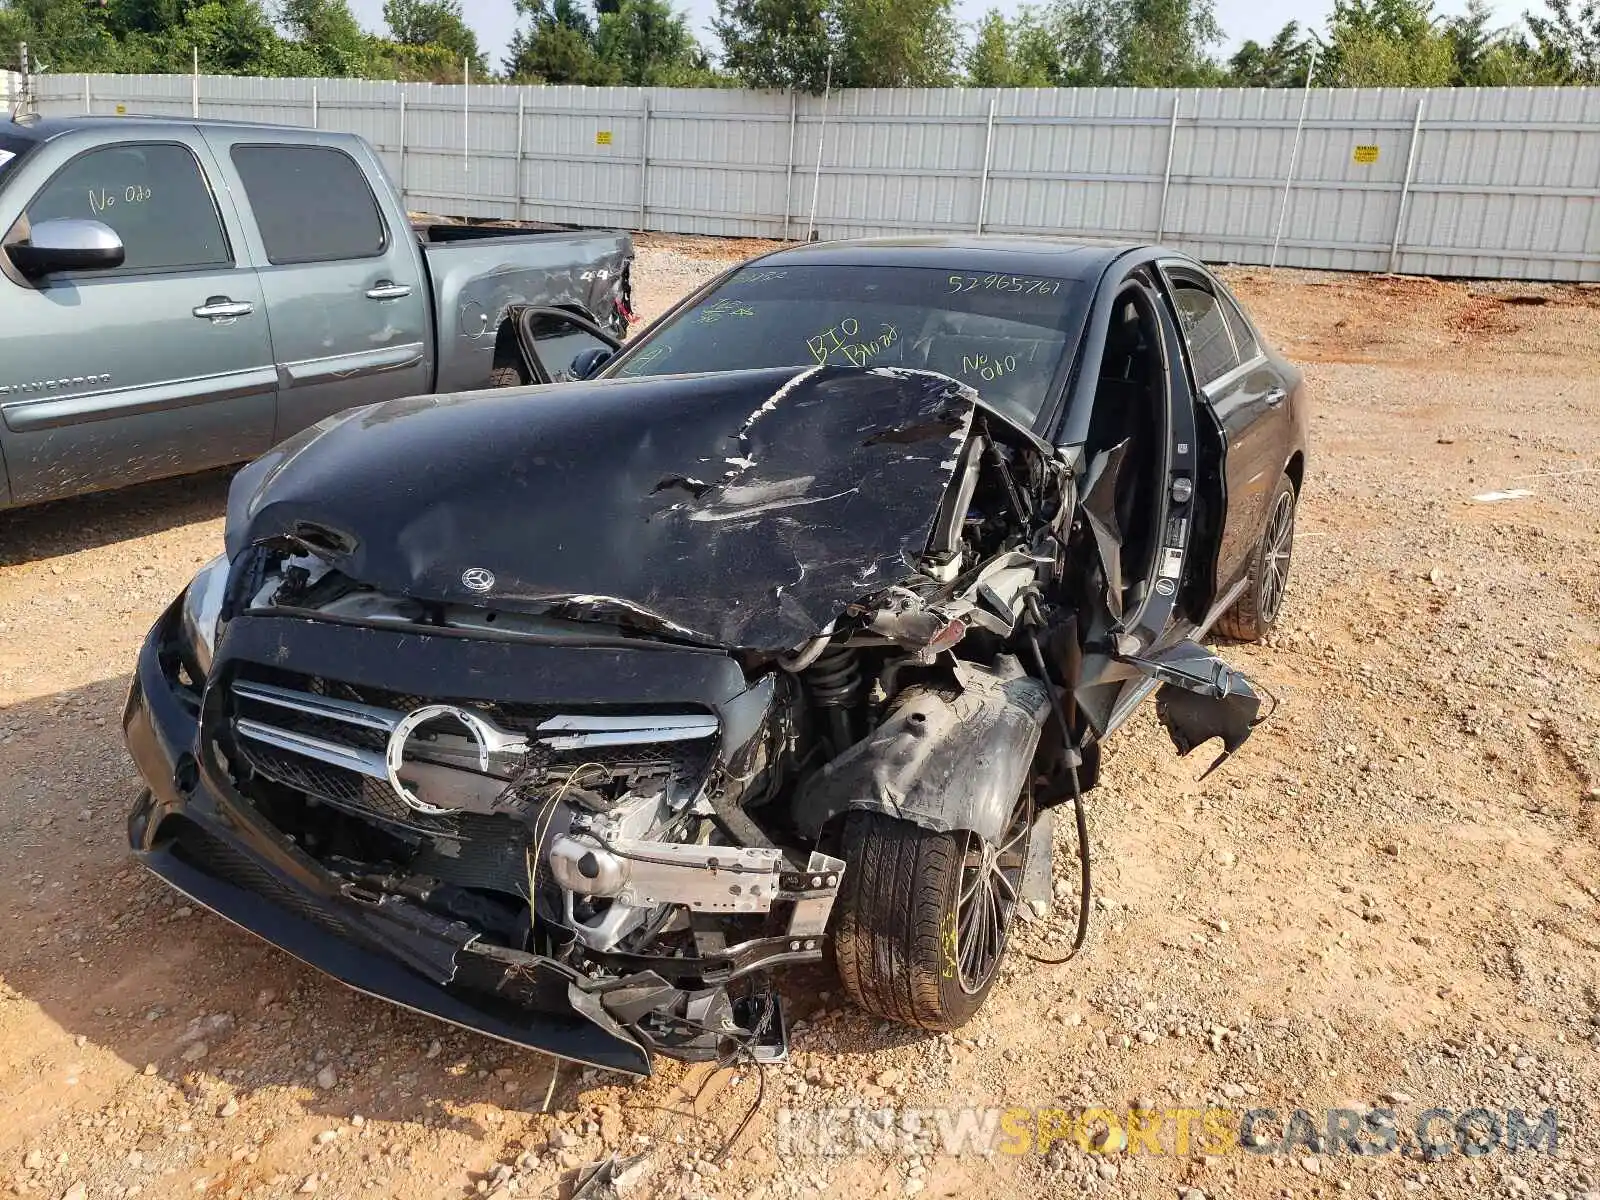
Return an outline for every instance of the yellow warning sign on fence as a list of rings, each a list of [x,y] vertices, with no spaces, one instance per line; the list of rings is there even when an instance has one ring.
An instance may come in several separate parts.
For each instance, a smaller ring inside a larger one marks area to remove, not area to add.
[[[595,139],[596,145],[608,146],[612,144],[612,131],[606,130],[596,132]]]
[[[1353,158],[1356,163],[1363,164],[1369,164],[1376,163],[1379,158],[1379,147],[1375,145],[1357,145],[1354,149]]]

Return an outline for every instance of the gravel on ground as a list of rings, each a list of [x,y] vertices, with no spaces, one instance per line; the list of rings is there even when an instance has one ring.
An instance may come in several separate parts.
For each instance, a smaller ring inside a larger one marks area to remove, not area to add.
[[[1315,406],[1312,449],[1285,617],[1269,644],[1223,650],[1281,699],[1277,714],[1227,766],[1202,781],[1205,753],[1179,760],[1148,711],[1114,742],[1089,808],[1098,890],[1092,939],[1081,959],[1043,966],[1071,937],[1075,873],[1069,820],[1057,824],[1055,908],[1022,926],[1003,978],[977,1021],[940,1037],[889,1027],[850,1008],[825,970],[795,982],[793,1060],[760,1074],[667,1064],[645,1083],[554,1063],[353,994],[176,896],[129,861],[123,818],[139,787],[118,727],[134,652],[152,620],[221,544],[224,472],[0,516],[0,1191],[59,1200],[181,1196],[492,1197],[555,1195],[584,1163],[634,1155],[619,1191],[649,1197],[1130,1196],[1196,1200],[1409,1195],[1577,1200],[1600,1193],[1600,934],[1596,934],[1600,748],[1600,301],[1595,290],[1239,269],[1224,272],[1274,342],[1305,368]],[[1443,1154],[1351,1155],[1325,1123],[1329,1108],[1408,1141],[1417,1116],[1430,1109],[1559,1114],[1557,1152],[1491,1152]],[[652,236],[639,238],[637,303],[646,318],[764,244]],[[945,1153],[928,1135],[933,1111],[1004,1108],[1031,1138],[1030,1153]],[[1163,1114],[1155,1143],[1120,1129],[1039,1138],[1041,1115],[1135,1108]],[[869,1114],[858,1154],[809,1154],[807,1136],[846,1109]],[[1177,1112],[1268,1110],[1242,1146]],[[716,1152],[763,1091],[757,1117],[726,1159]],[[1295,1109],[1315,1125],[1280,1145]]]

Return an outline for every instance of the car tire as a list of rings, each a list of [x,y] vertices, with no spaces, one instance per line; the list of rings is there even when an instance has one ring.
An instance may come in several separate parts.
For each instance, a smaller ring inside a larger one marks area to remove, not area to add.
[[[513,364],[509,365],[497,365],[492,368],[490,378],[490,388],[503,388],[524,386],[528,383],[520,366]]]
[[[1298,496],[1293,482],[1286,473],[1280,479],[1269,504],[1266,527],[1252,554],[1244,592],[1232,607],[1218,619],[1216,628],[1223,636],[1239,641],[1260,642],[1272,633],[1279,618],[1291,568],[1295,521]]]
[[[936,1031],[954,1030],[975,1016],[994,984],[1020,898],[1021,881],[1033,819],[1031,788],[1023,789],[1001,847],[990,846],[975,834],[961,831],[939,833],[880,813],[857,811],[846,816],[842,850],[848,864],[837,906],[833,946],[837,969],[846,993],[864,1010],[900,1024]],[[1005,885],[989,882],[989,871]]]

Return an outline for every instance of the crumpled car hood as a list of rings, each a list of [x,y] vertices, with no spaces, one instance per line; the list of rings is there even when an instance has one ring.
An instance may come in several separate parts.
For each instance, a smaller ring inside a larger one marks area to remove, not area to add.
[[[623,612],[660,630],[716,644],[777,652],[816,635],[849,604],[911,575],[971,428],[977,393],[946,376],[916,371],[823,367],[566,384],[546,389],[414,398],[351,411],[292,438],[236,476],[230,497],[227,539],[230,558],[253,543],[286,537],[306,543],[345,575],[389,594],[535,611],[563,599],[596,617]]]

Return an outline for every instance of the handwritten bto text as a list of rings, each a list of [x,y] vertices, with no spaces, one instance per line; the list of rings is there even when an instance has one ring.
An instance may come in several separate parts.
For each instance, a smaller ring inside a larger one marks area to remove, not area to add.
[[[898,341],[900,336],[893,325],[884,323],[876,337],[866,341],[857,340],[861,333],[859,320],[849,316],[822,333],[807,339],[807,346],[818,365],[824,365],[832,358],[842,358],[850,365],[860,367]]]
[[[1061,286],[1060,281],[1000,274],[981,276],[954,274],[949,276],[947,294],[978,291],[998,291],[1045,296],[1058,294]]]
[[[103,188],[91,188],[88,193],[91,210],[97,214],[104,213],[120,202],[131,204],[146,203],[152,199],[153,191],[145,185],[130,185],[122,190],[120,194],[113,189]]]
[[[742,301],[732,298],[719,300],[698,313],[697,322],[702,325],[710,325],[716,323],[725,317],[746,318],[755,316],[755,311]]]

